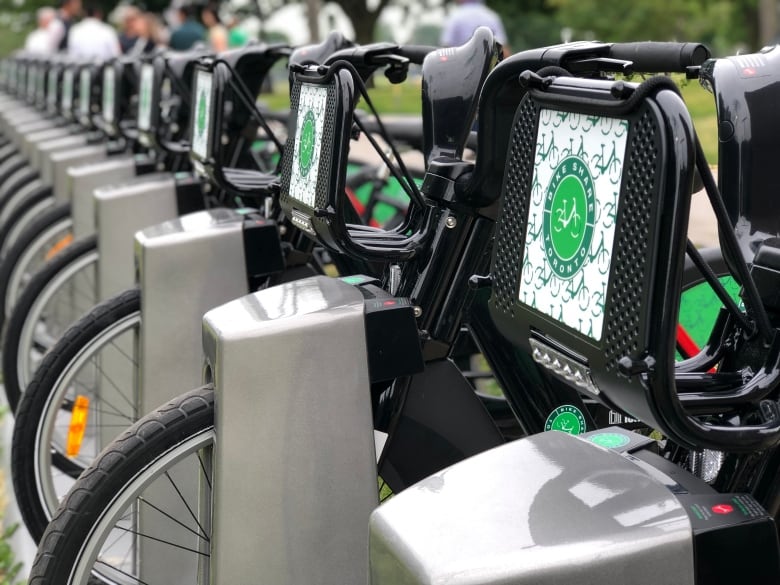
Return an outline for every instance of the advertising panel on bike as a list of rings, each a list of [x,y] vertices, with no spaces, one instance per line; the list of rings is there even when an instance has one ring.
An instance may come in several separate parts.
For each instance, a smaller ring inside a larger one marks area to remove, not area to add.
[[[195,90],[195,105],[191,120],[191,151],[198,158],[205,160],[209,158],[212,114],[213,90],[213,78],[212,73],[200,69],[196,71]]]
[[[351,74],[345,71],[331,71],[324,75],[314,70],[296,72],[291,92],[291,124],[281,166],[281,205],[287,215],[296,226],[317,238],[324,245],[338,249],[336,233],[344,227],[340,219],[339,197],[344,193],[347,155],[353,118],[354,90]]]
[[[154,69],[153,65],[147,63],[142,66],[141,71],[139,91],[138,121],[137,124],[139,130],[148,132],[151,128],[152,101],[152,97],[154,78]]]
[[[318,179],[324,122],[327,110],[328,89],[324,86],[302,83],[300,89],[291,173],[289,193],[292,198],[312,208],[315,207],[316,192]]]
[[[102,97],[102,116],[106,123],[111,124],[114,122],[115,102],[115,69],[110,65],[103,68]]]
[[[90,107],[91,77],[91,73],[88,67],[84,67],[80,72],[79,108],[79,114],[82,116],[88,116],[90,113]]]
[[[74,72],[72,68],[66,68],[63,73],[62,86],[61,109],[64,115],[68,115],[72,108],[73,102]]]
[[[540,111],[526,238],[526,244],[518,293],[520,302],[597,341],[601,340],[604,322],[604,312],[613,248],[616,218],[629,123],[625,120],[545,109]]]

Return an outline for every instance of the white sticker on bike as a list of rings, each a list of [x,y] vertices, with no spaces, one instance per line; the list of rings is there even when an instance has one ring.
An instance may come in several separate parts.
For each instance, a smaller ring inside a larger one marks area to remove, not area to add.
[[[62,87],[61,107],[63,112],[68,112],[72,109],[73,97],[74,74],[71,69],[66,69],[63,74]]]
[[[542,109],[540,115],[523,263],[518,295],[521,302],[597,341],[601,340],[607,288],[612,256],[619,192],[622,179],[628,129],[627,120]]]
[[[90,112],[91,84],[91,76],[90,72],[87,68],[81,69],[79,83],[80,83],[79,94],[79,112],[81,116],[88,116]]]
[[[192,152],[203,159],[209,158],[209,145],[210,125],[212,110],[212,74],[202,70],[198,70],[196,80],[195,92],[196,98],[195,110],[193,118],[192,139]]]
[[[320,157],[322,146],[322,135],[327,107],[327,87],[305,84],[301,85],[297,116],[297,121],[289,193],[291,197],[312,208],[315,206]]]
[[[105,66],[103,73],[102,102],[102,114],[104,121],[110,124],[114,122],[115,96],[115,69],[111,66]]]
[[[154,67],[150,64],[143,64],[141,70],[139,92],[138,121],[138,129],[147,132],[151,130],[152,97],[154,77]]]

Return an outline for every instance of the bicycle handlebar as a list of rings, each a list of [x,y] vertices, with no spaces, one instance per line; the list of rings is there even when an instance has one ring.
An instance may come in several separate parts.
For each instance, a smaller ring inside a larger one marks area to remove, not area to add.
[[[410,62],[419,65],[421,65],[426,56],[430,53],[440,49],[439,47],[422,45],[401,45],[398,52],[402,56],[408,58]]]
[[[647,42],[616,43],[610,46],[609,57],[633,62],[633,70],[650,73],[675,72],[685,72],[687,67],[700,65],[711,56],[707,47],[699,43],[658,42],[646,41]]]

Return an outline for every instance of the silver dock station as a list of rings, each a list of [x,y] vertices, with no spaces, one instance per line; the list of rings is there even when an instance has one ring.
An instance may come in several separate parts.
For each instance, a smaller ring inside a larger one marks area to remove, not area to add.
[[[46,185],[52,185],[53,196],[39,202],[30,208],[15,223],[8,237],[12,243],[24,229],[47,208],[54,204],[69,201],[70,193],[67,171],[69,167],[90,161],[98,161],[107,157],[107,149],[105,144],[84,145],[73,149],[60,150],[50,153],[49,157],[44,157],[40,171],[40,180],[33,181],[37,186]],[[24,190],[20,190],[19,197],[15,198],[19,201],[23,200],[24,195],[23,191],[29,193],[33,187],[28,185]]]
[[[78,239],[95,234],[95,217],[94,194],[95,189],[108,185],[123,183],[136,177],[136,161],[132,155],[121,155],[97,162],[75,166],[71,165],[66,169],[67,179],[66,185],[70,194],[71,210],[74,238]]]
[[[201,384],[202,356],[201,332],[203,315],[210,309],[246,294],[248,290],[243,234],[244,214],[232,209],[214,209],[190,214],[140,230],[135,237],[135,256],[138,269],[138,283],[141,289],[143,318],[140,329],[139,413],[146,413],[178,395]]]
[[[202,322],[206,380],[213,380],[217,399],[212,546],[211,555],[211,583],[253,583],[261,574],[264,581],[281,585],[308,583],[339,585],[368,582],[367,538],[369,514],[379,503],[364,319],[364,298],[356,287],[334,278],[314,277],[276,286],[233,301],[209,311]]]
[[[433,475],[393,497],[372,514],[370,530],[371,585],[474,584],[556,585],[563,583],[610,585],[694,585],[692,528],[687,511],[668,484],[674,481],[640,461],[597,444],[616,445],[616,437],[630,442],[648,439],[616,428],[609,443],[596,437],[580,438],[558,431],[543,432],[484,452]]]
[[[245,215],[231,209],[216,209],[189,214],[142,230],[136,234],[135,249],[142,300],[142,317],[139,334],[137,405],[139,414],[146,413],[182,393],[201,384],[203,358],[202,353],[201,332],[203,315],[211,308],[246,294],[248,287],[243,234]],[[196,567],[192,567],[192,574],[183,574],[181,567],[171,562],[171,555],[178,551],[161,551],[140,541],[137,553],[142,571],[171,583],[193,583],[197,581]],[[141,509],[138,522],[147,530],[171,529],[170,525],[156,513]],[[191,481],[182,481],[183,468],[176,471],[181,488],[194,502],[198,493],[198,476],[194,473]],[[178,498],[170,490],[160,489],[155,495],[155,503],[168,502],[175,508]],[[191,546],[199,546],[195,535]],[[100,388],[110,392],[112,388]],[[162,526],[151,527],[162,522]]]
[[[134,285],[135,275],[133,244],[135,233],[144,228],[177,217],[178,211],[175,180],[173,174],[165,172],[138,177],[125,183],[108,185],[94,189],[94,199],[98,254],[97,298],[102,301]]]

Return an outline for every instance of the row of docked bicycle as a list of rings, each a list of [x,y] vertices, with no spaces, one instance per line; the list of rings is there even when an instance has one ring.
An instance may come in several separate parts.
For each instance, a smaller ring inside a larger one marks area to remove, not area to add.
[[[778,464],[778,222],[771,186],[777,51],[713,60],[702,45],[687,43],[574,43],[522,52],[499,63],[500,47],[487,29],[479,29],[467,44],[451,49],[383,44],[356,46],[337,34],[314,46],[257,45],[217,55],[200,51],[91,63],[17,55],[3,62],[0,167],[0,287],[3,297],[3,376],[14,411],[13,483],[24,521],[39,547],[29,584],[58,583],[487,583],[776,583],[780,574]],[[635,73],[682,72],[714,91],[719,119],[719,188],[712,175],[676,83],[664,74],[633,82]],[[373,107],[368,81],[381,70],[390,83],[405,83],[413,65],[421,78],[421,120],[383,122]],[[685,237],[693,184],[703,184],[717,217],[722,250],[701,254]],[[680,325],[680,299],[702,281],[722,305],[699,348]],[[257,95],[276,64],[287,60],[291,112],[281,116],[257,108]],[[397,143],[420,151],[425,172],[411,173]],[[367,143],[377,151],[373,163],[357,158]],[[483,392],[486,375],[501,389],[499,397]],[[723,282],[736,280],[736,301]],[[483,359],[491,372],[474,371]]]

